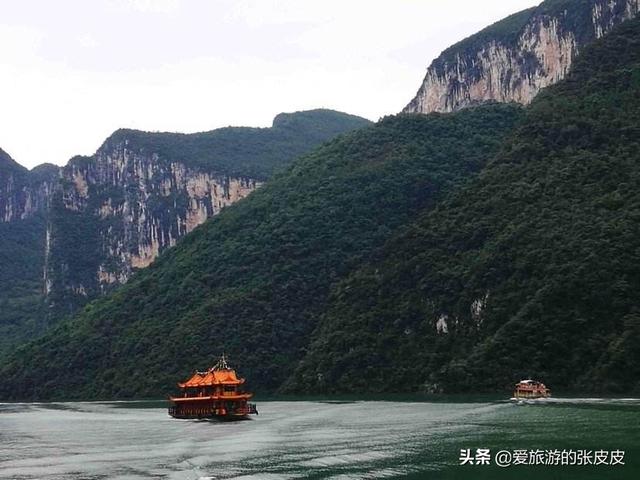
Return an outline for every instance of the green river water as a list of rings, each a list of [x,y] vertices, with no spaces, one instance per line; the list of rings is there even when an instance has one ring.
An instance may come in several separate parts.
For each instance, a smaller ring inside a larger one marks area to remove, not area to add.
[[[423,402],[407,401],[257,401],[260,414],[249,421],[227,422],[176,420],[168,417],[163,404],[131,402],[98,403],[0,404],[0,479],[106,479],[127,480],[150,479],[330,479],[395,478],[430,479],[640,479],[640,399],[552,399],[520,405],[500,400],[451,398],[446,401]],[[601,465],[569,465],[595,459],[596,451]],[[496,466],[499,450],[502,464],[510,455],[509,466]],[[460,465],[467,455],[475,464]],[[525,463],[514,465],[516,457]]]

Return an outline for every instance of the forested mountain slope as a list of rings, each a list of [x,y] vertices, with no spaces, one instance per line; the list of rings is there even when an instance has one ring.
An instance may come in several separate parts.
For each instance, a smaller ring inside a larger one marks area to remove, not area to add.
[[[63,167],[45,164],[28,171],[0,150],[0,355],[12,346],[41,334],[62,317],[73,314],[83,305],[125,283],[134,272],[149,265],[159,253],[225,207],[248,195],[277,171],[284,168],[296,158],[338,135],[371,124],[367,119],[331,110],[320,109],[276,115],[271,128],[230,127],[192,134],[146,132],[122,129],[110,136],[93,156],[76,156]]]
[[[385,118],[374,126],[340,137],[301,159],[256,192],[199,227],[109,296],[94,302],[44,336],[14,351],[0,367],[0,399],[113,398],[164,396],[177,379],[206,366],[224,349],[259,391],[331,392],[340,391],[437,391],[502,390],[525,375],[539,378],[556,389],[613,392],[637,391],[640,374],[640,166],[640,22],[633,19],[581,52],[567,78],[541,93],[525,111],[515,105],[487,105],[450,114],[407,115]]]
[[[8,349],[17,338],[26,339],[45,327],[47,314],[44,302],[43,272],[46,253],[46,213],[48,206],[48,196],[57,178],[58,168],[53,165],[42,165],[30,171],[16,163],[7,153],[0,149],[0,353]]]
[[[298,391],[392,391],[396,390],[465,391],[508,389],[513,382],[525,377],[539,378],[556,389],[628,393],[640,391],[640,148],[640,21],[633,19],[583,52],[566,80],[542,92],[527,111],[523,122],[506,146],[478,177],[387,243],[379,258],[332,289],[330,305],[316,332],[310,350],[286,388]]]
[[[164,396],[177,380],[197,367],[204,368],[224,350],[240,365],[254,388],[264,391],[277,389],[288,377],[304,352],[319,315],[324,311],[330,287],[360,265],[399,228],[413,220],[419,212],[432,207],[447,192],[480,170],[498,149],[521,115],[520,107],[496,104],[451,115],[411,115],[386,118],[372,127],[345,135],[295,162],[293,166],[242,201],[231,206],[187,236],[108,297],[92,302],[78,315],[37,340],[13,352],[0,367],[0,399],[87,398],[123,398],[137,396]]]

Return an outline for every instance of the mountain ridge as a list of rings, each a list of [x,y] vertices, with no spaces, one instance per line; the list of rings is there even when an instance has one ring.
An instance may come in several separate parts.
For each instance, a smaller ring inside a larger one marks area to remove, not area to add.
[[[487,101],[512,102],[528,104],[542,88],[553,84],[565,77],[574,59],[581,49],[592,41],[603,36],[618,24],[637,15],[640,8],[639,0],[546,0],[537,6],[512,15],[451,46],[432,62],[418,91],[403,111],[421,113],[453,111]]]
[[[385,118],[376,125],[341,136],[300,159],[242,202],[236,203],[180,240],[148,268],[137,272],[127,284],[88,306],[78,315],[62,323],[42,338],[17,350],[1,372],[0,396],[39,398],[120,398],[162,395],[173,381],[224,350],[233,358],[242,359],[243,371],[257,389],[273,391],[284,381],[301,354],[331,284],[363,261],[395,230],[423,208],[430,208],[448,189],[478,172],[519,117],[522,111],[515,106],[493,105],[451,116],[410,115]],[[7,388],[19,375],[28,380],[11,393]],[[46,366],[33,370],[35,364]]]
[[[36,335],[63,316],[71,314],[93,298],[105,294],[126,281],[138,269],[147,267],[165,249],[173,245],[183,236],[227,206],[245,197],[294,158],[338,134],[370,124],[366,119],[325,109],[279,115],[276,121],[288,125],[261,129],[235,127],[195,134],[151,133],[121,128],[106,139],[93,156],[74,156],[63,168],[45,164],[28,171],[7,156],[7,177],[0,171],[0,247],[9,253],[0,260],[0,269],[9,277],[1,278],[0,301],[5,301],[0,312],[0,331],[8,340]],[[21,265],[21,258],[29,259],[31,266]],[[32,304],[34,314],[28,314],[27,304]]]
[[[304,357],[285,390],[301,392],[386,392],[401,382],[408,390],[434,392],[505,391],[521,378],[539,378],[556,389],[586,392],[635,394],[640,391],[640,306],[634,293],[640,286],[638,266],[640,202],[637,194],[640,176],[637,160],[640,148],[640,19],[623,23],[606,36],[584,50],[566,79],[540,93],[527,109],[523,121],[501,151],[478,176],[445,199],[435,211],[428,212],[385,245],[384,251],[376,260],[350,276],[334,289],[331,302]]]
[[[640,307],[635,294],[640,288],[640,167],[640,19],[617,24],[608,34],[580,50],[567,76],[542,91],[526,108],[515,104],[487,103],[450,113],[400,114],[333,140],[296,161],[244,201],[236,203],[195,229],[113,293],[90,303],[78,314],[63,321],[43,336],[14,350],[0,362],[0,398],[13,400],[135,398],[165,395],[170,385],[224,350],[239,361],[256,391],[311,393],[412,391],[431,392],[503,391],[524,376],[535,376],[554,388],[606,393],[640,391]],[[544,2],[547,8],[586,4],[583,18],[593,18],[593,1],[560,0]],[[68,187],[81,195],[87,182],[73,178]]]
[[[27,169],[19,164],[6,152],[0,147],[0,173],[4,170],[8,171],[9,169],[22,171]]]

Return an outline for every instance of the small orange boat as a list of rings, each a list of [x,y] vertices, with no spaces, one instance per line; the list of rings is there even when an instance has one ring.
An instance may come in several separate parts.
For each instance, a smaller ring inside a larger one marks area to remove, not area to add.
[[[245,383],[245,378],[238,378],[236,373],[228,364],[224,353],[218,362],[209,370],[202,372],[196,371],[194,375],[186,381],[178,384],[181,391],[181,396],[169,397],[171,404],[168,411],[169,415],[175,418],[186,419],[205,419],[209,418],[230,419],[242,419],[251,414],[258,414],[256,405],[248,402],[254,394],[242,390],[241,385]]]
[[[546,398],[551,396],[551,391],[543,383],[530,379],[522,380],[516,384],[513,399],[529,399]]]

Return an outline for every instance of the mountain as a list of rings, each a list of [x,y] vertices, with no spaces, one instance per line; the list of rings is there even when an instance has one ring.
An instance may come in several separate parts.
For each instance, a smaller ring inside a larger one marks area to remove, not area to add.
[[[584,46],[606,34],[616,25],[636,15],[640,9],[640,0],[547,0],[536,7],[514,14],[447,49],[429,66],[425,77],[415,97],[405,108],[404,112],[449,112],[487,101],[512,102],[528,104],[541,89],[563,79],[569,71],[574,59]]]
[[[0,149],[0,223],[7,223],[16,220],[29,218],[38,212],[47,210],[51,187],[55,182],[58,167],[48,164],[43,164],[30,172],[12,159],[4,150]]]
[[[18,338],[27,339],[35,332],[45,327],[46,310],[43,300],[43,268],[46,254],[45,239],[47,210],[51,193],[57,180],[58,168],[52,165],[43,165],[31,171],[19,165],[4,151],[0,150],[0,324],[0,353],[14,344],[14,339]]]
[[[153,133],[120,129],[109,137],[93,156],[72,158],[64,168],[46,165],[27,171],[2,152],[0,160],[0,273],[0,332],[5,334],[0,347],[37,334],[60,317],[73,313],[79,306],[127,281],[134,271],[147,266],[165,249],[226,206],[246,196],[296,157],[337,135],[370,124],[364,119],[328,109],[277,115],[271,128],[246,128],[230,127],[197,134]]]
[[[242,370],[257,389],[274,391],[287,379],[302,356],[319,317],[325,309],[331,287],[369,259],[394,232],[414,219],[419,212],[432,208],[444,194],[478,172],[496,152],[521,115],[521,108],[507,105],[490,105],[452,115],[411,115],[386,118],[374,126],[339,137],[297,161],[244,200],[233,205],[185,237],[112,294],[89,304],[80,314],[59,324],[41,338],[14,351],[0,367],[0,398],[122,398],[165,395],[177,379],[202,366],[223,351],[242,364]]]
[[[26,169],[13,160],[9,154],[0,148],[0,171],[3,175],[2,180],[2,185],[7,185],[9,182],[9,175],[16,172],[21,172],[26,171]]]
[[[499,155],[489,163],[483,172],[388,242],[376,260],[352,274],[332,290],[331,301],[315,333],[313,342],[286,389],[294,391],[392,391],[396,389],[457,392],[507,390],[520,378],[537,377],[558,390],[640,393],[640,189],[640,19],[627,22],[592,46],[584,49],[566,80],[542,92],[527,110],[523,121]]]
[[[175,245],[176,241],[225,207],[246,196],[277,171],[305,152],[341,133],[367,125],[368,121],[361,118],[328,110],[316,110],[291,114],[280,114],[274,119],[272,128],[244,128],[232,127],[196,134],[151,133],[120,129],[107,139],[93,157],[76,157],[63,169],[61,185],[52,199],[50,233],[51,241],[45,267],[46,274],[45,285],[48,303],[63,312],[71,312],[90,299],[126,281],[136,269],[147,267],[166,247]]]
[[[148,267],[134,273],[129,281],[32,341],[8,353],[0,364],[0,400],[163,397],[175,382],[225,350],[259,391],[315,392],[356,391],[503,391],[523,376],[535,376],[557,390],[640,392],[640,307],[636,293],[640,287],[640,167],[640,20],[629,20],[581,51],[565,78],[540,93],[526,108],[511,104],[490,103],[447,114],[402,114],[335,139],[296,161],[241,202],[237,202],[184,237]]]

